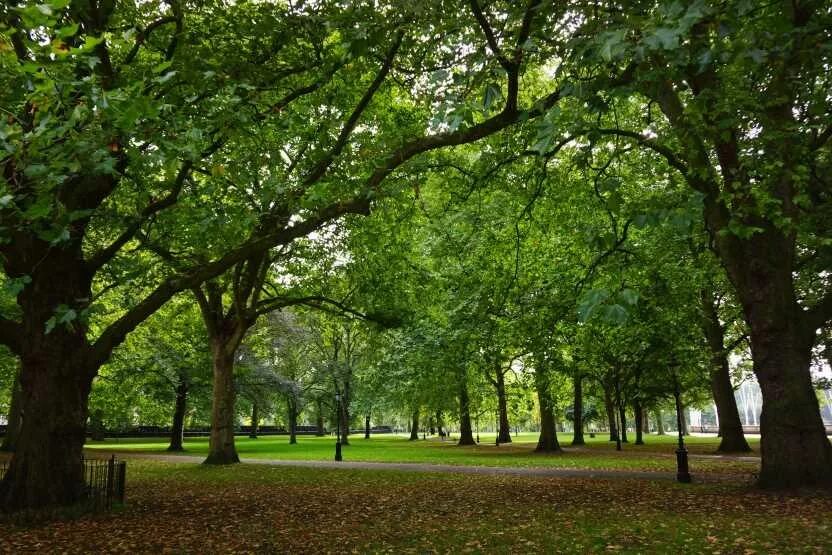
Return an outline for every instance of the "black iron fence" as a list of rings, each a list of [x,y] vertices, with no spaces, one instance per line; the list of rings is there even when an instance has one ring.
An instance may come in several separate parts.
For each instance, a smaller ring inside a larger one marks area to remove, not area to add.
[[[83,492],[81,504],[96,509],[110,509],[116,504],[123,504],[125,497],[126,475],[126,461],[118,461],[114,455],[108,459],[83,459]],[[0,461],[0,478],[4,477],[8,469],[8,461]]]

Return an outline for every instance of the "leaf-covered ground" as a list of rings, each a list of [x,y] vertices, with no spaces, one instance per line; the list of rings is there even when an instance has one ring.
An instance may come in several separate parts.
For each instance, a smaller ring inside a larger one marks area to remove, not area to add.
[[[739,484],[685,486],[666,481],[512,477],[284,468],[248,465],[221,468],[143,461],[129,461],[128,504],[118,512],[30,527],[6,526],[0,534],[0,551],[50,553],[129,552],[133,553],[414,552],[599,552],[822,553],[832,551],[832,498],[818,495],[785,496],[763,493]]]
[[[405,462],[489,466],[552,467],[600,469],[610,470],[617,469],[659,471],[675,471],[675,437],[647,435],[645,445],[625,444],[622,452],[615,451],[615,444],[600,435],[591,439],[587,437],[587,445],[579,448],[570,448],[571,435],[560,435],[566,452],[555,455],[535,454],[536,434],[521,434],[513,444],[495,446],[493,434],[487,436],[483,433],[481,446],[457,447],[454,441],[432,439],[410,442],[405,437],[389,436],[376,436],[368,440],[358,437],[353,438],[350,446],[344,448],[344,459],[352,461]],[[330,437],[321,438],[305,436],[300,437],[297,445],[289,445],[287,436],[264,436],[255,440],[244,437],[236,437],[237,449],[241,457],[293,460],[332,460],[334,452],[334,439]],[[686,441],[692,455],[691,464],[693,472],[749,475],[757,472],[759,465],[755,452],[749,457],[714,458],[719,439],[715,437],[692,436]],[[92,442],[87,446],[93,453],[114,451],[123,452],[165,453],[168,442],[165,438],[127,439]],[[207,438],[187,438],[185,455],[207,455]],[[751,440],[752,445],[756,447],[756,440]]]

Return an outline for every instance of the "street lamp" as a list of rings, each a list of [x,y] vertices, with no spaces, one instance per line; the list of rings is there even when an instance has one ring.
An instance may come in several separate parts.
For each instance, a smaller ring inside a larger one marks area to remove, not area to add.
[[[342,461],[341,428],[341,396],[336,387],[335,399],[336,403],[336,440],[335,461]]]
[[[679,385],[677,379],[674,393],[676,410],[678,434],[678,447],[676,451],[677,459],[677,481],[681,483],[690,483],[692,479],[689,471],[688,460],[688,452],[684,443],[684,432],[682,422],[682,411],[681,406]]]

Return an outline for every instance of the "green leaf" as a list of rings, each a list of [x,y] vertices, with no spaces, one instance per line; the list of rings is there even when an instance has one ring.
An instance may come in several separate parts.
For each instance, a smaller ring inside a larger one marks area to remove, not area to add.
[[[615,325],[622,325],[628,320],[629,314],[623,306],[616,304],[601,307],[600,313],[601,319]]]
[[[57,32],[57,36],[63,39],[68,38],[74,36],[78,32],[79,26],[78,24],[72,24],[67,26],[59,28]]]
[[[483,104],[484,109],[488,111],[494,103],[498,101],[502,97],[502,93],[500,88],[496,83],[491,83],[486,86],[484,95]]]
[[[638,292],[634,290],[629,288],[625,288],[619,293],[619,297],[621,301],[628,305],[633,306],[637,304],[639,297]]]
[[[6,281],[4,285],[4,289],[10,296],[15,297],[31,282],[31,277],[28,275],[24,275],[16,278],[11,278]]]
[[[679,47],[679,41],[680,29],[662,27],[657,29],[650,35],[645,38],[645,43],[653,49],[673,50]]]
[[[624,51],[625,46],[624,42],[626,34],[626,30],[617,30],[615,31],[609,31],[602,34],[603,39],[599,53],[604,60],[608,62],[612,60]]]

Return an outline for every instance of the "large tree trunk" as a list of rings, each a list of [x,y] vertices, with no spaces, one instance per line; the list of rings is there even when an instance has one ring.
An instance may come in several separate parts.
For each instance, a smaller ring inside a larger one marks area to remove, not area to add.
[[[705,198],[705,219],[715,240],[717,252],[725,267],[742,306],[745,319],[749,327],[754,372],[760,385],[763,401],[761,420],[761,469],[759,485],[770,488],[790,488],[808,486],[832,487],[832,447],[826,435],[816,396],[811,383],[810,363],[817,330],[828,321],[828,305],[822,304],[810,311],[805,310],[797,300],[794,281],[796,252],[796,236],[791,226],[778,226],[762,218],[748,218],[747,222],[760,230],[747,239],[741,239],[727,230],[728,219],[725,208],[713,194]],[[793,172],[784,172],[782,181],[774,192],[782,198],[783,209],[796,214],[792,200],[795,185],[789,181]]]
[[[638,445],[643,445],[644,443],[643,439],[644,417],[644,413],[641,407],[641,405],[638,401],[634,401],[633,406],[634,413],[635,431],[636,435],[635,444]]]
[[[760,337],[758,332],[756,338],[752,334],[752,347],[754,351],[754,369],[759,381],[763,396],[763,408],[761,416],[761,443],[762,465],[759,482],[761,486],[774,488],[822,485],[832,486],[832,451],[820,414],[818,401],[812,386],[809,372],[811,351],[804,348],[796,348],[794,339],[787,337],[785,333],[777,337]]]
[[[619,440],[618,432],[616,422],[615,410],[609,386],[604,383],[604,401],[606,413],[608,418],[609,436],[609,441],[616,442]]]
[[[209,464],[231,464],[239,462],[239,457],[236,451],[234,434],[236,390],[234,380],[234,355],[236,349],[232,350],[227,348],[226,342],[221,339],[212,338],[213,386],[212,411],[212,423],[209,444],[209,453],[204,463]]]
[[[583,377],[576,372],[573,381],[573,427],[574,429],[572,445],[584,445],[585,443],[583,432],[583,413],[582,390],[582,383]]]
[[[495,384],[498,400],[499,427],[498,436],[499,443],[509,443],[512,441],[510,431],[507,406],[507,399],[505,381],[505,375],[500,367],[496,367]]]
[[[187,381],[181,380],[176,388],[176,396],[169,444],[168,451],[183,451],[184,429],[185,418],[187,409],[187,402],[188,386]]]
[[[458,442],[459,446],[468,445],[475,445],[476,443],[474,439],[471,422],[470,409],[470,403],[467,380],[467,373],[463,371],[459,377],[460,427],[460,438]]]
[[[87,416],[87,403],[94,372],[76,365],[84,346],[81,339],[57,328],[50,336],[40,335],[41,345],[21,357],[21,371],[20,376],[22,409],[24,414],[18,443],[10,461],[8,470],[0,486],[0,506],[8,511],[30,508],[71,505],[81,500],[84,489],[82,460]]]
[[[64,246],[53,246],[35,239],[27,248],[27,259],[18,261],[32,278],[16,299],[24,315],[18,334],[20,401],[23,418],[16,448],[9,462],[8,470],[0,486],[0,509],[7,511],[71,505],[80,500],[84,491],[82,458],[86,432],[88,399],[93,379],[102,361],[100,355],[87,340],[85,322],[79,318],[67,323],[57,323],[47,332],[47,321],[55,321],[57,306],[64,305],[80,312],[91,297],[90,276],[84,265],[80,242],[73,240]],[[9,259],[2,261],[8,270]],[[36,259],[37,263],[32,267],[29,262]]]
[[[538,398],[540,414],[540,433],[538,442],[536,447],[536,451],[541,452],[556,452],[561,451],[557,436],[555,416],[554,413],[554,405],[549,388],[549,381],[546,369],[539,365],[535,370],[535,385]]]
[[[419,426],[419,410],[418,408],[413,411],[412,417],[411,428],[409,440],[412,441],[418,440]]]
[[[744,435],[731,380],[728,356],[724,343],[724,329],[720,321],[715,299],[712,290],[702,290],[703,328],[709,345],[711,366],[710,375],[711,388],[717,410],[721,440],[720,444],[717,450],[721,452],[747,452],[751,450]]]
[[[10,452],[15,450],[20,434],[23,419],[22,400],[22,393],[19,379],[16,375],[12,388],[9,412],[7,418],[7,429],[1,446],[0,451]]]
[[[370,439],[370,427],[371,419],[370,414],[366,414],[365,417],[365,439]]]

